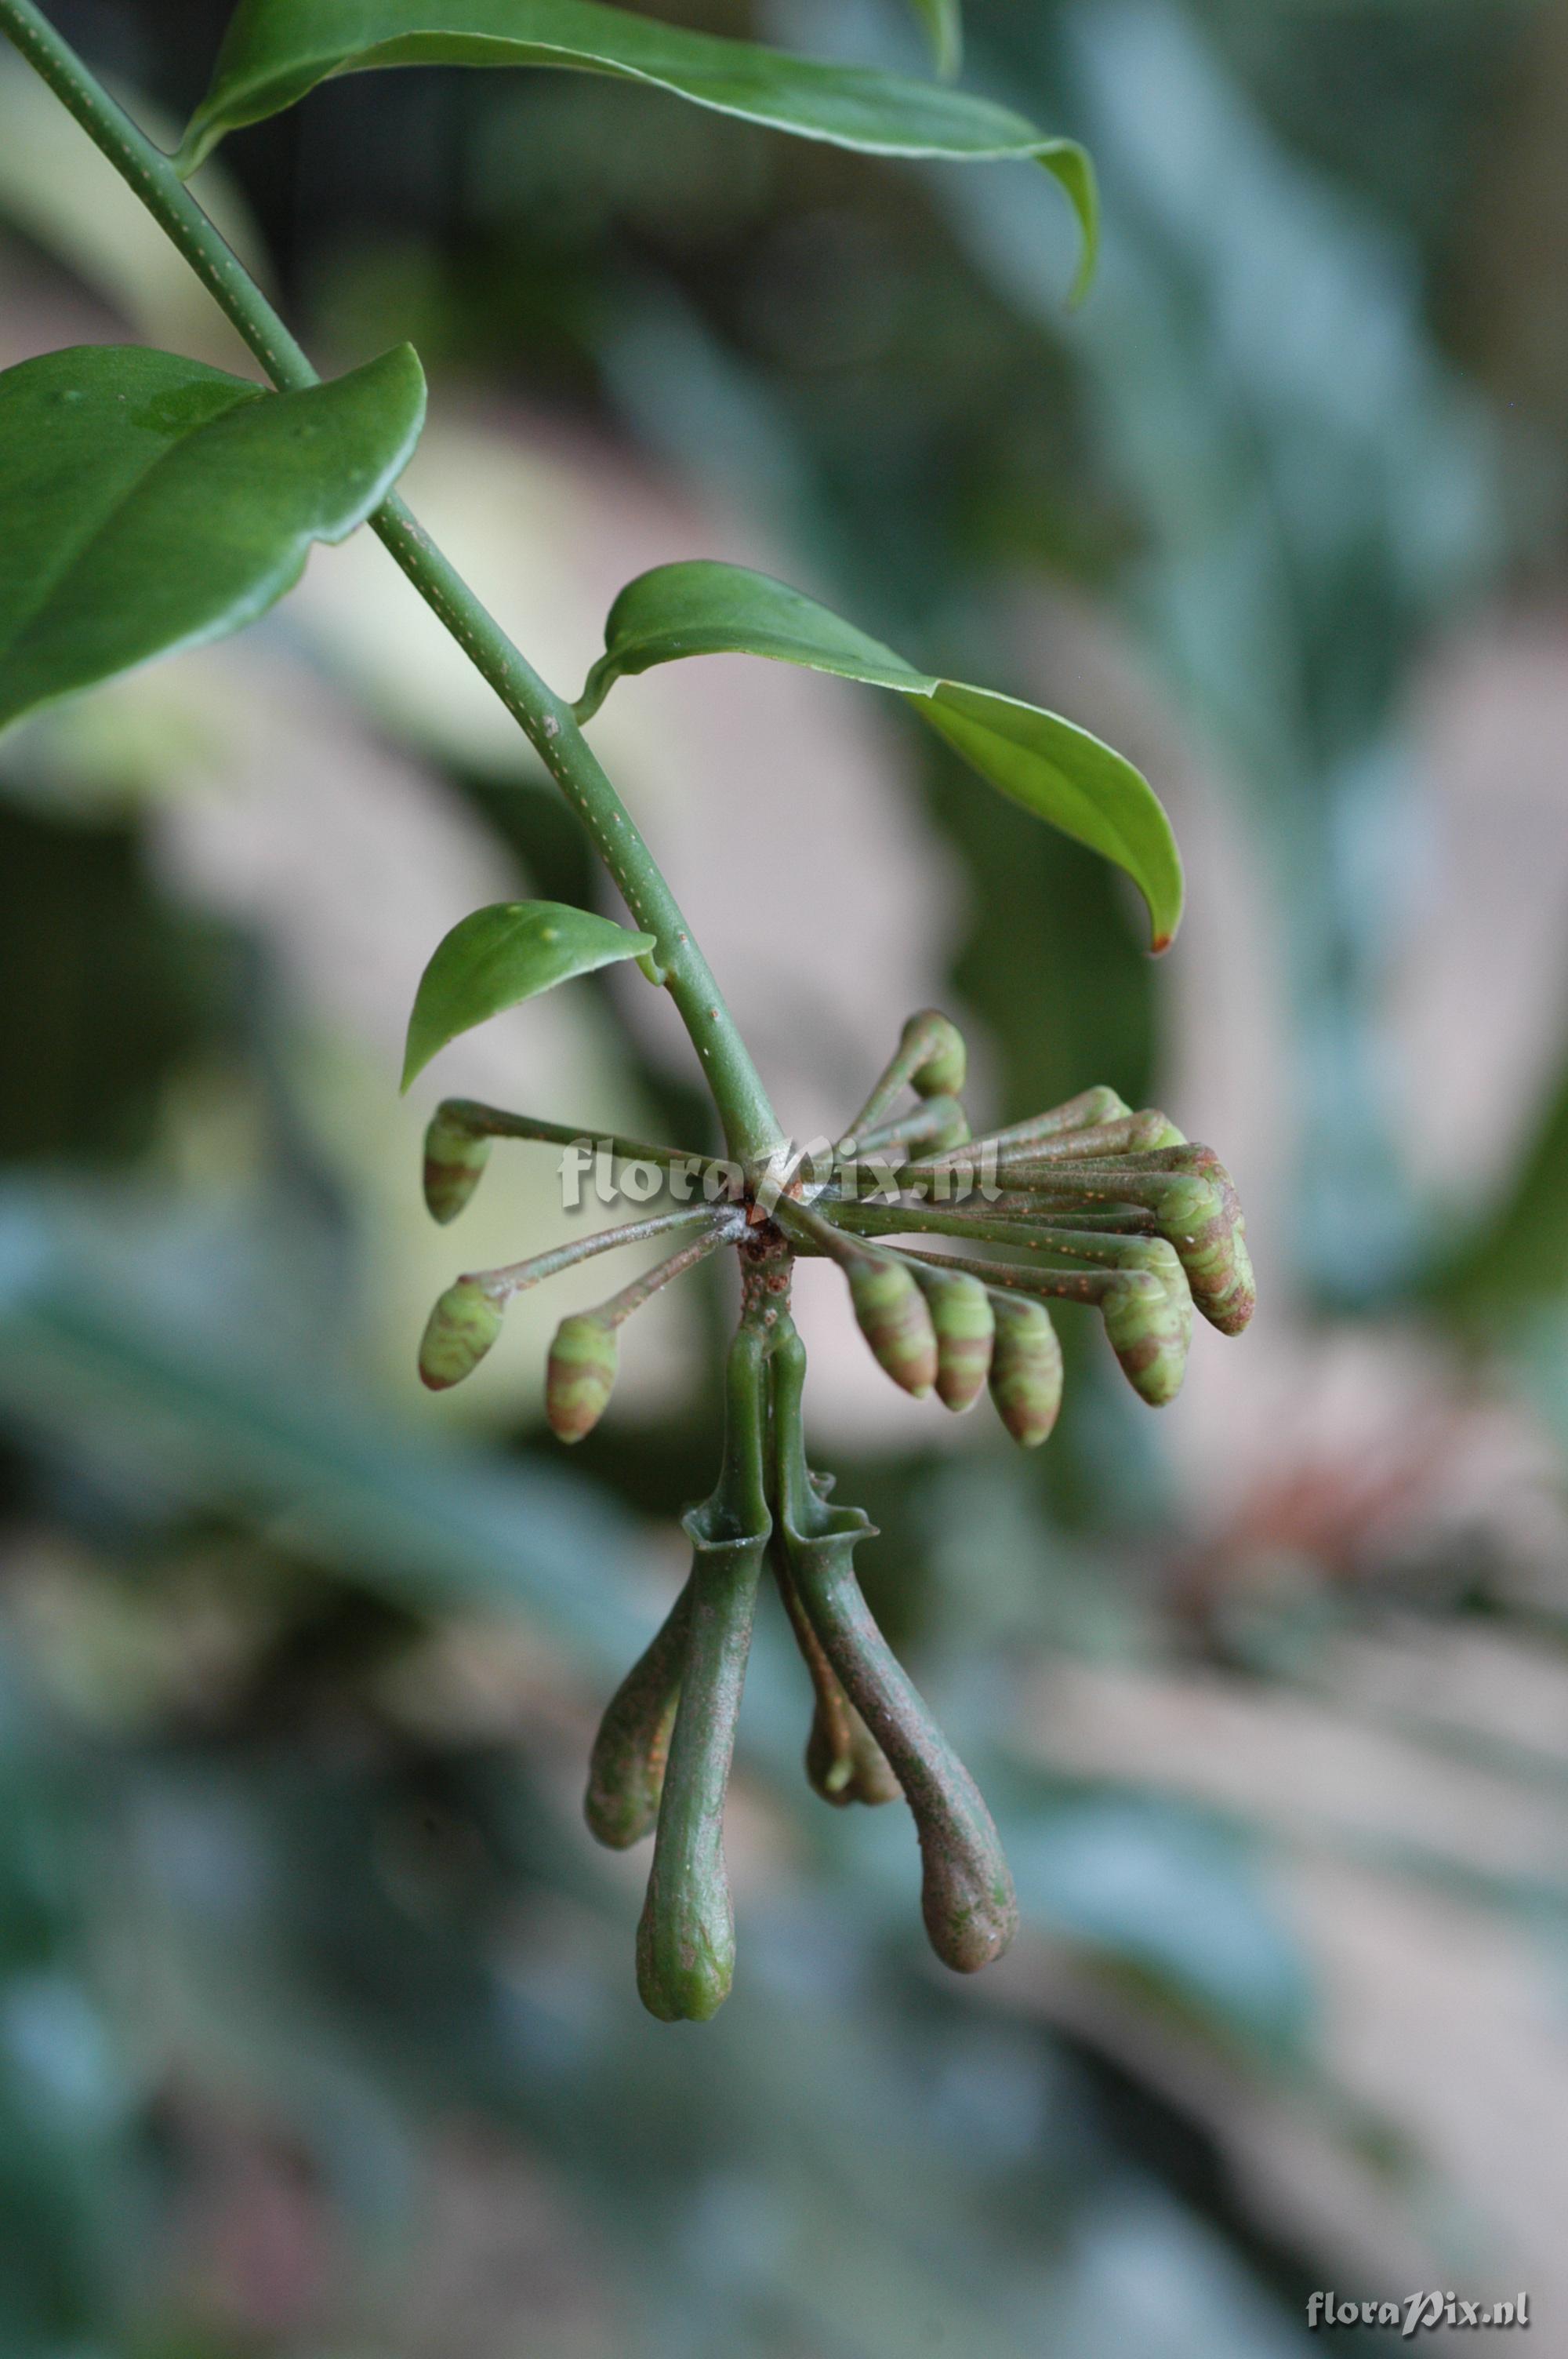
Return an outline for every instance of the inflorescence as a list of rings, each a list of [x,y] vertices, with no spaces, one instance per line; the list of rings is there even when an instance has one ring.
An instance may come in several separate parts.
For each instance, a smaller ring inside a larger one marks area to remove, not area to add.
[[[949,1019],[930,1010],[909,1019],[896,1052],[818,1178],[816,1164],[779,1157],[704,1194],[508,1267],[462,1276],[436,1303],[419,1351],[420,1375],[435,1390],[466,1377],[495,1339],[508,1298],[600,1252],[668,1235],[676,1250],[605,1302],[562,1321],[549,1353],[545,1406],[553,1431],[568,1443],[589,1433],[608,1405],[617,1372],[620,1326],[656,1291],[727,1245],[738,1249],[743,1299],[727,1370],[724,1460],[714,1494],[685,1516],[693,1570],[663,1626],[609,1704],[592,1754],[585,1812],[598,1840],[621,1849],[657,1828],[638,1946],[638,1987],[648,2008],[665,2019],[709,2017],[730,1990],[735,1944],[721,1822],[760,1579],[770,1567],[811,1679],[815,1706],[805,1761],[811,1786],[834,1805],[906,1799],[920,1839],[925,1923],[936,1955],[958,1972],[979,1969],[1006,1948],[1018,1921],[1011,1879],[986,1806],[876,1626],[852,1570],[853,1547],[874,1529],[858,1509],[829,1505],[830,1480],[808,1468],[800,1416],[806,1353],[789,1314],[795,1259],[826,1257],[843,1271],[860,1329],[882,1369],[911,1395],[964,1411],[988,1388],[1003,1426],[1023,1448],[1047,1439],[1062,1402],[1062,1354],[1047,1305],[1053,1299],[1097,1306],[1119,1366],[1145,1402],[1162,1407],[1180,1390],[1196,1310],[1227,1336],[1243,1330],[1255,1305],[1244,1221],[1231,1180],[1211,1149],[1188,1142],[1161,1112],[1136,1112],[1098,1086],[1037,1117],[974,1139],[964,1114],[965,1044]],[[578,1133],[465,1101],[444,1103],[426,1140],[425,1200],[437,1221],[450,1222],[473,1194],[496,1136],[573,1142]],[[705,1158],[616,1137],[611,1154],[687,1173]],[[945,1240],[938,1252],[892,1241],[917,1235]]]

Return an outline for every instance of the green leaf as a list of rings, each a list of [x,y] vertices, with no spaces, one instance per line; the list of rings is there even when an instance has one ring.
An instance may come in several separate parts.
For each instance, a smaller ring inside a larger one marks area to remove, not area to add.
[[[909,698],[921,717],[1001,792],[1123,869],[1136,882],[1148,906],[1156,953],[1169,946],[1180,921],[1184,881],[1179,853],[1164,810],[1141,774],[1100,740],[1064,718],[1003,695],[919,672],[891,650],[802,593],[759,573],[716,561],[696,560],[658,567],[634,580],[620,593],[606,622],[606,653],[588,675],[578,717],[590,719],[617,679],[678,658],[728,652],[761,655],[892,690]]]
[[[48,354],[0,374],[0,729],[38,707],[157,656],[223,636],[259,616],[298,580],[312,541],[340,542],[378,505],[410,457],[424,418],[425,383],[416,354],[404,346],[336,381],[305,391],[276,395],[196,362],[137,347],[87,346]]]
[[[938,71],[946,77],[957,74],[962,63],[963,39],[961,0],[912,0],[912,5],[926,28]]]
[[[1076,293],[1092,272],[1098,203],[1090,160],[1075,142],[1047,136],[1012,111],[971,95],[861,68],[816,61],[670,25],[592,0],[243,0],[224,38],[209,91],[192,117],[176,163],[188,175],[227,132],[280,112],[332,75],[372,68],[424,64],[570,68],[640,82],[743,120],[867,153],[952,160],[1033,159],[1056,177],[1077,213],[1084,244]],[[927,19],[950,34],[957,15],[950,0],[925,0]]]
[[[656,939],[568,905],[544,901],[492,905],[471,914],[445,935],[421,977],[409,1022],[401,1086],[404,1091],[437,1053],[454,1038],[499,1013],[560,983],[619,961],[643,956],[654,950]]]

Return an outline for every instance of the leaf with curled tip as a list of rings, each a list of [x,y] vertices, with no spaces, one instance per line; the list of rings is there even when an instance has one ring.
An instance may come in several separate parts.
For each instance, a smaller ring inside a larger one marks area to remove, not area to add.
[[[1084,245],[1076,292],[1093,272],[1098,208],[1092,167],[1077,142],[1046,135],[1010,109],[965,92],[849,64],[820,61],[685,27],[594,0],[243,0],[229,25],[210,86],[188,128],[176,160],[181,174],[190,174],[228,131],[282,112],[328,78],[373,68],[422,65],[573,69],[643,83],[701,106],[786,133],[870,154],[956,161],[1019,159],[1036,162],[1057,179],[1076,213]],[[919,0],[950,55],[957,19],[953,0]]]
[[[913,711],[998,790],[1127,872],[1148,905],[1153,951],[1168,948],[1180,922],[1184,892],[1181,861],[1167,815],[1145,778],[1123,756],[1070,720],[997,692],[919,671],[892,651],[805,594],[757,571],[712,560],[688,560],[654,568],[622,589],[606,619],[606,654],[592,667],[577,709],[589,719],[617,679],[677,658],[721,653],[744,653],[802,666],[891,690],[908,699]]]

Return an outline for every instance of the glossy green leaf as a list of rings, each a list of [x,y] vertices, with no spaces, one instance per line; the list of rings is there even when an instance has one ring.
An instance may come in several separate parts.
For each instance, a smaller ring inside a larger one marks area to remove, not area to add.
[[[581,719],[592,716],[617,679],[678,658],[728,652],[759,655],[883,687],[908,697],[921,717],[1001,792],[1123,869],[1137,884],[1148,906],[1155,951],[1167,948],[1179,924],[1184,893],[1180,857],[1165,811],[1140,771],[1092,734],[1055,714],[997,693],[923,673],[816,602],[764,575],[719,562],[697,560],[656,568],[632,582],[616,600],[606,623],[606,654],[591,669],[578,708]]]
[[[969,94],[862,68],[813,60],[668,24],[593,0],[242,0],[221,49],[211,86],[190,122],[177,161],[181,172],[190,173],[228,131],[276,114],[332,75],[372,68],[424,64],[570,68],[639,82],[744,120],[867,153],[953,160],[1033,159],[1056,177],[1076,210],[1084,239],[1079,289],[1092,268],[1098,212],[1093,173],[1086,152],[1073,141],[1049,137],[1012,111]],[[923,13],[949,38],[956,15],[949,0],[925,0]]]
[[[911,0],[914,10],[925,27],[938,70],[943,75],[955,75],[962,63],[963,37],[961,0]]]
[[[492,905],[471,914],[445,935],[421,977],[409,1022],[401,1086],[405,1090],[446,1043],[492,1016],[560,983],[619,961],[644,955],[654,950],[655,938],[568,905],[540,901]]]
[[[226,636],[261,614],[299,579],[312,541],[339,542],[378,506],[411,455],[424,418],[425,381],[414,352],[404,346],[336,381],[305,391],[276,395],[196,362],[137,347],[87,346],[49,353],[0,374],[0,728],[40,706],[157,656]]]

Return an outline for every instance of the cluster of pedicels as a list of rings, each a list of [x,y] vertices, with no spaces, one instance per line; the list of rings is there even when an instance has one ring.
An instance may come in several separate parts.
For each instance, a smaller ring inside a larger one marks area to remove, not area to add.
[[[832,1805],[907,1800],[920,1840],[923,1917],[935,1954],[956,1971],[975,1971],[1005,1950],[1018,1921],[1012,1881],[987,1807],[877,1627],[852,1570],[853,1548],[874,1529],[859,1509],[830,1504],[831,1480],[808,1468],[800,1411],[806,1356],[788,1309],[795,1257],[827,1257],[843,1271],[860,1330],[881,1368],[906,1391],[963,1411],[987,1388],[1006,1430],[1024,1448],[1046,1440],[1061,1405],[1062,1355],[1047,1305],[1052,1299],[1094,1305],[1120,1366],[1143,1401],[1161,1407],[1180,1388],[1196,1310],[1225,1335],[1239,1333],[1255,1305],[1243,1219],[1230,1179],[1210,1148],[1188,1142],[1161,1112],[1133,1112],[1105,1086],[984,1138],[972,1138],[962,1105],[965,1045],[948,1018],[929,1010],[909,1019],[895,1054],[821,1173],[799,1160],[753,1174],[624,1137],[607,1142],[611,1154],[653,1163],[671,1180],[706,1171],[703,1201],[640,1219],[513,1266],[461,1277],[436,1303],[419,1353],[424,1383],[439,1390],[467,1375],[495,1338],[507,1298],[599,1251],[686,1232],[671,1255],[599,1307],[564,1319],[549,1353],[546,1410],[562,1440],[579,1440],[603,1414],[616,1376],[619,1329],[658,1288],[727,1245],[738,1251],[743,1299],[726,1368],[724,1457],[715,1491],[683,1518],[693,1549],[692,1571],[662,1627],[610,1702],[593,1748],[585,1810],[595,1837],[621,1849],[657,1828],[636,1953],[640,1995],[658,2017],[707,2019],[729,1994],[735,1941],[721,1825],[758,1588],[770,1568],[812,1681],[816,1703],[805,1758],[811,1786]],[[496,1136],[574,1142],[579,1133],[465,1101],[444,1103],[426,1136],[425,1198],[438,1222],[454,1219],[476,1187]],[[984,1248],[974,1256],[889,1242],[924,1234]]]

